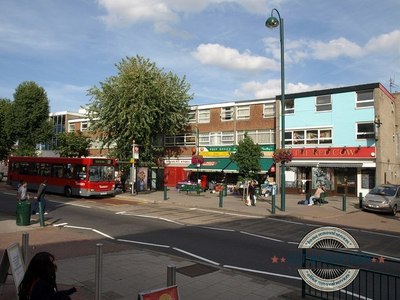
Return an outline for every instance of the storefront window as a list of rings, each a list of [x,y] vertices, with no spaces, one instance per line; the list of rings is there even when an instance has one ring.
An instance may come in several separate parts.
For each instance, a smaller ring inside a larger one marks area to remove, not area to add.
[[[298,171],[296,167],[288,167],[290,168],[286,168],[285,177],[286,181],[285,186],[288,188],[296,188],[297,186],[297,171]]]
[[[332,190],[334,187],[334,175],[333,177],[334,172],[332,168],[325,168],[313,167],[312,170],[312,189],[316,189],[321,184],[325,186],[326,190]]]
[[[373,169],[362,169],[361,174],[361,187],[364,189],[370,189],[374,188],[375,184],[375,173]]]

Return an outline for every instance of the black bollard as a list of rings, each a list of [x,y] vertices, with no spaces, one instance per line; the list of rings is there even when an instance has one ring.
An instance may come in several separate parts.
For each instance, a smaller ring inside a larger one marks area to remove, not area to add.
[[[43,227],[45,226],[44,217],[44,212],[43,208],[44,210],[42,203],[42,201],[40,201],[38,202],[39,210],[39,216],[40,226]]]
[[[168,200],[169,199],[167,191],[168,191],[168,190],[167,186],[164,186],[164,200]]]
[[[363,210],[361,209],[363,208],[362,205],[363,195],[360,191],[359,196],[359,209]]]
[[[219,207],[222,208],[223,206],[223,192],[224,194],[223,190],[220,190],[219,195]]]
[[[346,196],[347,195],[343,194],[342,199],[342,210],[345,211],[346,211]]]
[[[274,214],[275,214],[275,209],[276,203],[275,194],[272,194],[272,204],[271,213]]]

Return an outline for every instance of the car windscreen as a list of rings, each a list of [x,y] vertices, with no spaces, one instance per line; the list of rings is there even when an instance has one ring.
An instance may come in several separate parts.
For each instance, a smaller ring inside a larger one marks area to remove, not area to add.
[[[368,193],[374,195],[389,196],[393,196],[396,194],[396,190],[398,190],[394,187],[385,187],[379,186],[374,188]]]

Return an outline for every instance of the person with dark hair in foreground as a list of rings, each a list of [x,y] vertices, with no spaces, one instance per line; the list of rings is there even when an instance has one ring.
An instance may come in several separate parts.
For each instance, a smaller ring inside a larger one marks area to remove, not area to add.
[[[19,286],[19,300],[70,300],[70,295],[76,292],[76,288],[74,287],[68,290],[58,291],[56,281],[56,275],[57,267],[54,261],[54,256],[47,252],[38,252],[31,260],[25,273],[22,281]]]

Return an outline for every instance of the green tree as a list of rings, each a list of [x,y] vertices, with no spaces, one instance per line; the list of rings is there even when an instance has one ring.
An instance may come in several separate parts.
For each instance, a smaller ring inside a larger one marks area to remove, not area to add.
[[[8,157],[12,150],[13,146],[15,142],[13,138],[13,128],[12,123],[13,125],[12,114],[12,102],[8,99],[0,99],[0,161]]]
[[[90,129],[99,135],[104,147],[116,145],[114,155],[120,159],[127,160],[132,156],[132,139],[140,146],[140,161],[150,162],[163,151],[159,142],[164,135],[174,135],[183,131],[187,123],[188,103],[192,98],[188,93],[190,85],[185,82],[186,78],[182,79],[170,72],[166,73],[150,60],[137,56],[124,59],[116,66],[119,74],[108,78],[97,87],[93,87],[87,92],[91,97],[91,102],[88,107],[88,116],[92,124]]]
[[[237,150],[232,156],[232,160],[237,164],[239,169],[239,173],[243,175],[247,179],[255,176],[260,170],[260,165],[259,160],[262,156],[261,147],[257,144],[255,144],[253,140],[245,133],[243,140],[240,141],[238,145]]]
[[[91,143],[91,139],[87,136],[83,135],[81,131],[76,132],[64,132],[58,135],[58,145],[56,149],[58,153],[59,153],[61,157],[80,157],[89,155],[89,148]]]
[[[13,120],[15,137],[18,142],[18,147],[16,151],[16,155],[35,155],[36,147],[37,144],[46,142],[52,137],[52,126],[49,120],[49,102],[45,90],[34,82],[28,81],[20,84],[16,89],[14,94],[13,109]]]

